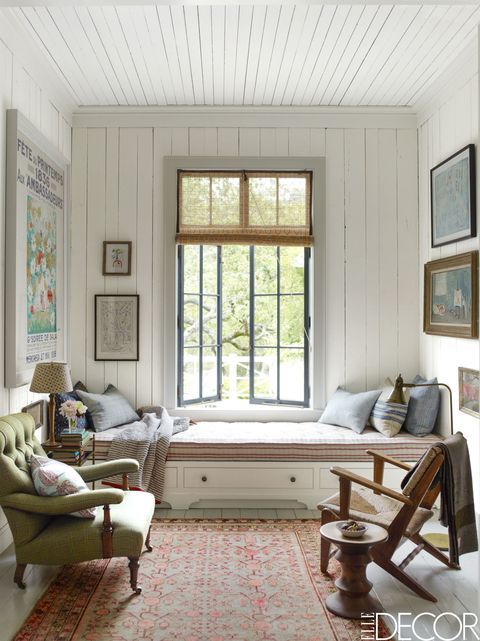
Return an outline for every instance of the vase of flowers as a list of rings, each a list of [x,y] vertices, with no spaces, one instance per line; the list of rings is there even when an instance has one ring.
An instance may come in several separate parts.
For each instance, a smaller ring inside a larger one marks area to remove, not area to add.
[[[69,431],[71,432],[75,430],[77,426],[78,418],[84,415],[88,408],[80,401],[69,399],[63,403],[60,407],[60,414],[66,418],[67,418],[69,426]]]

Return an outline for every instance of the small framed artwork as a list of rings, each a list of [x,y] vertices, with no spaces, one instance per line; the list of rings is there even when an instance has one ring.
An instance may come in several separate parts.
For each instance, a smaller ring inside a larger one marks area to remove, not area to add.
[[[34,418],[35,422],[35,429],[38,429],[44,425],[44,413],[45,401],[41,399],[26,406],[21,409],[22,412],[29,414]]]
[[[95,361],[139,361],[139,295],[95,295]]]
[[[480,401],[480,372],[476,370],[459,367],[459,409],[463,412],[480,419],[479,399]]]
[[[475,145],[470,144],[457,152],[432,169],[431,174],[431,247],[436,247],[471,237],[476,236],[476,210]]]
[[[103,275],[109,275],[126,276],[131,275],[131,267],[132,245],[132,241],[103,241]]]
[[[428,334],[467,338],[478,338],[478,250],[429,262],[424,265],[424,332]]]

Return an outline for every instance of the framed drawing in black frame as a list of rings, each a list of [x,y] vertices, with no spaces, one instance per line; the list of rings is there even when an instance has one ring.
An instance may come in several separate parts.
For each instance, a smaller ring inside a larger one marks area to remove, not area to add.
[[[135,294],[130,295],[126,294],[104,295],[95,295],[95,361],[139,361],[139,295]]]
[[[475,144],[469,144],[430,170],[431,204],[431,246],[436,247],[459,241],[468,238],[476,236],[476,193],[475,162]]]

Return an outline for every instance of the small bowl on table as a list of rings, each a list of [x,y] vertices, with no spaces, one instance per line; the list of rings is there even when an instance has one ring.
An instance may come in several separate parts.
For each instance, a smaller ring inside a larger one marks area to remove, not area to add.
[[[345,538],[356,539],[363,537],[366,532],[368,528],[365,524],[361,523],[351,520],[347,521],[342,521],[337,523],[337,527],[342,534]]]

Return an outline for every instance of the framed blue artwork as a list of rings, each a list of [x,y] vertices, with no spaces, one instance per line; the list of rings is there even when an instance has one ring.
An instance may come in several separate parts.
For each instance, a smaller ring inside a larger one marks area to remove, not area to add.
[[[478,338],[478,250],[425,263],[424,274],[424,332],[428,334],[467,338]]]
[[[431,170],[431,246],[436,247],[476,236],[476,200],[475,177],[475,145],[471,144],[458,151]]]

